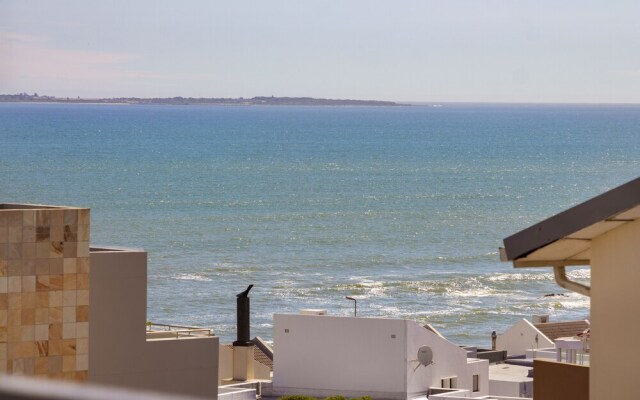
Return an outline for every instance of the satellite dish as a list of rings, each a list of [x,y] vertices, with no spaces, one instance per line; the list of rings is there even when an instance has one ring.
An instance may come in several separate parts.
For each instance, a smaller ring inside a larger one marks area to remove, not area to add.
[[[425,366],[425,367],[433,363],[433,353],[432,349],[428,346],[424,345],[426,346],[422,346],[418,349],[417,358],[421,365]]]

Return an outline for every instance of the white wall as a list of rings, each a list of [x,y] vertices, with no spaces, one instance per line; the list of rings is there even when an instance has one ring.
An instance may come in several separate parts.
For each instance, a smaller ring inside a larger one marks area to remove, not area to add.
[[[507,350],[507,355],[524,355],[527,349],[546,348],[553,347],[556,345],[550,340],[532,324],[527,319],[523,319],[503,333],[497,336],[496,346],[497,350]],[[536,346],[535,337],[538,334],[538,343]]]
[[[591,270],[591,313],[590,398],[597,400],[638,398],[637,380],[638,376],[638,359],[640,355],[640,348],[636,345],[640,328],[639,310],[640,304],[640,219],[623,225],[594,239],[592,243]]]
[[[458,377],[458,387],[472,389],[472,373],[481,374],[481,391],[474,395],[488,394],[488,361],[476,359],[469,364],[464,350],[409,320],[275,314],[274,319],[274,342],[276,350],[274,360],[274,391],[275,395],[290,394],[304,394],[316,396],[343,395],[349,397],[368,395],[374,398],[395,399],[404,399],[426,393],[429,387],[440,387],[442,377]],[[417,367],[417,350],[424,345],[431,346],[434,356],[434,365]]]
[[[273,385],[275,394],[307,394],[315,396],[326,396],[339,394],[349,397],[369,395],[375,398],[406,399],[406,332],[404,320],[275,314],[274,319],[274,370]]]
[[[467,359],[467,376],[470,380],[469,381],[469,386],[467,387],[470,392],[472,397],[486,396],[490,394],[489,373],[489,360],[473,359]],[[479,392],[473,392],[473,375],[479,375]]]

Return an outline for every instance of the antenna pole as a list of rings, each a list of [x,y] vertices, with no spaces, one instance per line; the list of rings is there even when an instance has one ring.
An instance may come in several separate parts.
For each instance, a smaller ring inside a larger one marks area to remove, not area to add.
[[[345,299],[349,300],[354,301],[354,317],[357,317],[357,300],[354,298],[349,296],[345,296]]]

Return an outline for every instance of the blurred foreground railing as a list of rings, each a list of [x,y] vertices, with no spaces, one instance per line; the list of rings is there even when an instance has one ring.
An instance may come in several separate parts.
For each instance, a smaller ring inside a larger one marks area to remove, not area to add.
[[[198,400],[199,398],[174,394],[160,393],[148,391],[141,391],[111,387],[86,383],[82,384],[42,378],[38,378],[11,376],[0,376],[0,400],[112,400],[116,399],[121,400]]]

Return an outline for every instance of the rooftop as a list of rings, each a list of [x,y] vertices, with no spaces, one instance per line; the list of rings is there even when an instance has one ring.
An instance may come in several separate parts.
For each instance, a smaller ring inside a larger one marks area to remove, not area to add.
[[[504,239],[504,249],[501,249],[501,258],[505,261],[512,261],[515,267],[590,265],[590,252],[592,239],[626,223],[640,219],[640,178],[635,179],[521,231]]]
[[[588,320],[578,320],[576,321],[550,322],[534,324],[535,327],[542,332],[545,336],[551,340],[554,340],[563,337],[573,337],[583,332],[591,326]]]

